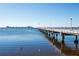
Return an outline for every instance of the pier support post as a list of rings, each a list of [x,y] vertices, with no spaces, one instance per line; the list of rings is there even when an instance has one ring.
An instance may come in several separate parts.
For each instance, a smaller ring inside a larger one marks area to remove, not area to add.
[[[53,33],[53,39],[55,39],[55,33]]]
[[[62,32],[62,43],[64,43],[64,34]]]
[[[51,34],[53,39],[54,34],[53,36],[53,32]]]
[[[55,36],[56,42],[58,38],[57,39],[58,35],[57,32]]]
[[[48,31],[46,29],[46,34],[48,34]]]
[[[56,39],[58,39],[57,36],[58,38],[58,34],[56,32]]]
[[[56,34],[54,32],[54,39],[56,39]]]
[[[48,31],[48,35],[50,38],[50,31]]]
[[[74,43],[77,43],[78,45],[78,35],[75,35],[75,39]]]

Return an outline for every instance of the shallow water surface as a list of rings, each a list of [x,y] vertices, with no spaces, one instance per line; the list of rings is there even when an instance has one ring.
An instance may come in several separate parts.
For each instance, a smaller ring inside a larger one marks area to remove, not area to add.
[[[48,41],[46,37],[45,39],[45,37],[42,33],[37,30],[39,29],[27,29],[29,28],[25,29],[15,29],[11,28],[13,29],[9,28],[3,28],[5,29],[0,29],[0,55],[5,56],[30,56],[34,55],[32,56],[42,55],[40,56],[46,55],[44,56],[48,55],[46,56],[57,55],[62,55],[55,47],[51,45],[49,41]]]

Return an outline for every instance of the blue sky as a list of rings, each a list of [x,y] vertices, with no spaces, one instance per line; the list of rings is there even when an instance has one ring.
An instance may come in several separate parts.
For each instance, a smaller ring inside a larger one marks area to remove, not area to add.
[[[60,3],[55,4],[57,3],[47,4],[39,4],[41,3],[37,4],[32,4],[34,3],[31,4],[27,3],[29,4],[25,3],[27,4],[0,4],[0,27],[11,26],[35,26],[33,27],[42,26],[49,26],[56,27],[60,26],[58,27],[66,26],[66,27],[70,26],[70,17],[72,17],[73,21],[72,19],[73,26],[74,26],[78,27],[79,25],[79,4],[75,3],[77,4],[70,4],[64,3],[66,4],[62,3],[64,4]]]

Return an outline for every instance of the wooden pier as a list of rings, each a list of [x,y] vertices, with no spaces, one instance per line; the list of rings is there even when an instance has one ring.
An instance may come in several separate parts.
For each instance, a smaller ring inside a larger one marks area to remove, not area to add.
[[[69,55],[67,56],[72,55],[76,55],[77,56],[78,55],[79,56],[78,42],[78,32],[65,31],[55,30],[51,30],[43,29],[39,29],[39,31],[43,33],[48,40],[52,45],[53,46],[55,46],[59,51],[61,53],[65,55]],[[64,39],[65,41],[65,36],[75,36],[75,40],[73,41],[74,43],[74,48],[73,49],[70,47],[69,47],[66,45]],[[61,37],[61,41],[58,41],[59,37],[58,39],[58,35],[62,36]],[[52,39],[51,37],[52,35]]]
[[[44,33],[44,34],[50,36],[51,34],[53,38],[56,39],[59,33],[61,35],[62,39],[62,41],[60,42],[64,43],[65,36],[75,36],[74,44],[75,43],[79,44],[78,43],[78,32],[68,31],[56,30],[44,29],[39,29],[40,31]]]

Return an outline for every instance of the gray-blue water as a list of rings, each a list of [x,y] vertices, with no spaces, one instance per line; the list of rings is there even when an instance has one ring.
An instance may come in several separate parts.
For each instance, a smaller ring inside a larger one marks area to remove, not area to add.
[[[75,39],[76,39],[74,35],[65,35],[65,37],[64,41],[66,46],[70,48],[75,49],[75,42],[74,44]],[[61,42],[62,38],[60,34],[58,37],[58,41]],[[79,48],[79,42],[77,45],[77,48]],[[78,43],[79,41],[79,34],[78,36]]]
[[[44,35],[36,29],[27,29],[29,28],[25,29],[20,29],[16,28],[18,29],[8,28],[3,28],[5,29],[0,29],[0,56],[17,56],[21,55],[24,56],[29,56],[34,55],[32,56],[36,55],[35,56],[39,55],[43,56],[41,55],[62,55],[62,54],[58,52],[55,48],[56,47],[53,47]]]

